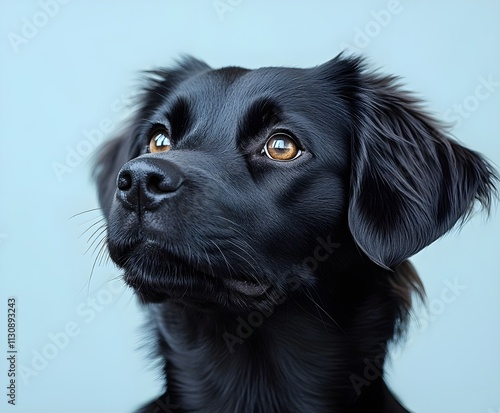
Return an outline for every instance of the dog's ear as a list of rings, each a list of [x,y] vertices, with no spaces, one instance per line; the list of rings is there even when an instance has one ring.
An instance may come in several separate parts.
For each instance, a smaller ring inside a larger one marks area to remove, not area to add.
[[[113,200],[116,188],[116,178],[121,167],[129,160],[133,157],[131,153],[131,126],[117,137],[107,142],[99,148],[94,164],[92,176],[97,185],[98,200],[101,208],[105,216],[107,216]]]
[[[144,123],[161,105],[175,87],[190,76],[211,69],[208,65],[201,61],[190,57],[185,57],[179,61],[175,67],[168,69],[161,69],[146,71],[144,79],[145,84],[141,92],[137,96],[135,105],[134,114],[127,127],[113,139],[107,142],[99,149],[94,163],[93,178],[98,188],[98,198],[101,208],[106,216],[111,206],[116,188],[116,178],[123,165],[131,159],[138,156],[145,143],[140,140],[141,133]]]
[[[448,136],[446,129],[422,109],[422,103],[409,93],[401,89],[395,77],[380,75],[366,70],[362,61],[354,58],[338,58],[336,64],[342,67],[336,71],[349,77],[349,89],[346,96],[353,113],[351,156],[351,175],[349,207],[349,227],[356,242],[371,260],[384,267],[392,268],[430,244],[449,230],[458,222],[463,223],[473,210],[476,201],[489,212],[498,177],[489,163],[480,155],[462,146]]]

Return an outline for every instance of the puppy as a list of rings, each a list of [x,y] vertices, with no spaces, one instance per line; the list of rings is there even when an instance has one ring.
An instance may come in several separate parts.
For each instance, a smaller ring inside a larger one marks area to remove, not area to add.
[[[149,314],[156,354],[162,359],[166,393],[138,411],[145,413],[170,412],[194,413],[407,412],[384,384],[383,373],[388,344],[403,333],[413,296],[425,294],[419,278],[407,259],[468,218],[476,203],[488,210],[494,196],[497,174],[482,156],[451,139],[442,125],[423,110],[421,102],[400,87],[396,78],[369,71],[361,58],[341,56],[311,69],[279,68],[246,69],[230,67],[214,70],[199,60],[186,58],[173,68],[151,71],[129,128],[102,148],[94,172],[100,204],[107,220],[107,244],[111,258],[123,271],[124,281],[133,288]]]

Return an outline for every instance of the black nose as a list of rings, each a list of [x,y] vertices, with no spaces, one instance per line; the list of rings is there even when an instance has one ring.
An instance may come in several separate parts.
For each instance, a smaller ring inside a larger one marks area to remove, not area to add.
[[[152,210],[158,207],[164,200],[175,196],[184,181],[184,176],[178,166],[167,160],[156,158],[138,158],[130,161],[124,165],[118,175],[117,182],[117,197],[127,208],[139,211],[148,210]]]

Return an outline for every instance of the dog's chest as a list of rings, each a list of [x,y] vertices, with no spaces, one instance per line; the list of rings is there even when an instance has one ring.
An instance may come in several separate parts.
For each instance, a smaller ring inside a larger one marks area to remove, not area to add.
[[[332,412],[334,402],[327,397],[326,383],[322,383],[304,367],[301,373],[296,364],[290,364],[287,369],[270,362],[268,357],[254,356],[251,360],[245,357],[222,361],[209,351],[202,350],[197,352],[189,352],[177,357],[172,355],[170,359],[170,365],[167,369],[167,379],[173,400],[177,400],[188,412],[206,413],[261,412],[272,413],[312,411],[320,413]]]
[[[332,387],[343,386],[339,381],[339,377],[343,376],[329,367],[337,364],[331,362],[332,357],[342,359],[342,354],[317,342],[312,343],[305,338],[311,338],[297,331],[295,336],[277,335],[272,325],[274,320],[268,320],[270,325],[262,326],[235,347],[228,347],[223,338],[224,326],[212,324],[203,326],[203,321],[198,318],[197,322],[184,312],[176,317],[167,316],[159,326],[161,335],[166,342],[167,378],[171,398],[188,412],[207,413],[261,412],[272,413],[313,411],[318,413],[340,411],[347,401],[332,391]],[[282,328],[281,333],[291,333]]]

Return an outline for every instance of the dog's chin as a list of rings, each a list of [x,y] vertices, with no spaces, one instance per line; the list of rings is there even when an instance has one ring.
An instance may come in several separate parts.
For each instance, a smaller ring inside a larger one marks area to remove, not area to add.
[[[147,304],[160,303],[164,302],[169,298],[169,294],[158,289],[152,288],[145,284],[140,282],[137,277],[130,276],[128,272],[125,272],[124,276],[124,280],[127,285],[132,288],[142,304]]]
[[[133,289],[141,302],[145,304],[172,301],[180,301],[204,308],[220,307],[231,310],[248,310],[256,307],[265,306],[271,295],[272,287],[268,282],[255,282],[244,279],[237,279],[213,268],[201,268],[167,251],[160,245],[152,241],[144,241],[131,246],[121,246],[110,244],[110,255],[114,262],[125,271],[123,276],[125,283]]]

